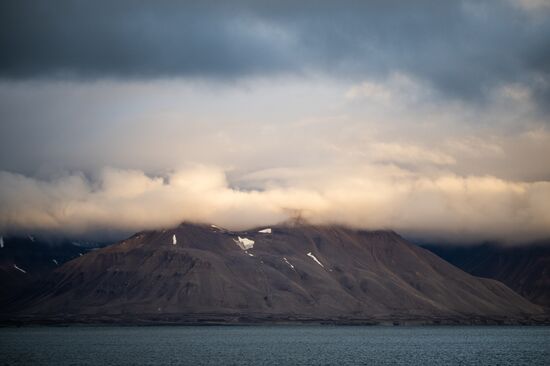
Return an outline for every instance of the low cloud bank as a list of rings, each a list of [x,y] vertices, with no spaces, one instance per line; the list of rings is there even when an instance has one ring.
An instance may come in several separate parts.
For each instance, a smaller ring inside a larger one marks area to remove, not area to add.
[[[0,172],[0,229],[1,233],[48,232],[66,235],[96,236],[106,232],[123,234],[148,229],[173,226],[183,221],[211,223],[233,229],[241,229],[278,223],[298,215],[313,223],[336,223],[364,229],[393,229],[403,233],[450,240],[471,240],[494,239],[509,241],[523,241],[550,236],[550,182],[512,182],[489,176],[462,177],[451,173],[442,173],[429,177],[412,174],[394,166],[367,165],[349,170],[340,168],[269,170],[243,174],[229,181],[227,171],[214,166],[190,166],[162,176],[150,176],[141,171],[105,168],[93,180],[77,173],[64,175],[52,180],[42,180],[4,171]],[[256,189],[238,189],[250,185]]]

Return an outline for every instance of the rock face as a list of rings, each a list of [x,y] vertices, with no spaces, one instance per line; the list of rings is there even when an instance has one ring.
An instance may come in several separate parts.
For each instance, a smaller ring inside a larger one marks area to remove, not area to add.
[[[86,247],[76,245],[72,243],[68,242],[57,243],[53,244],[31,236],[20,236],[18,237],[0,237],[0,304],[14,297],[29,284],[47,275],[69,260],[76,258],[87,253],[90,249]]]
[[[17,314],[44,318],[67,317],[78,319],[134,319],[167,320],[178,322],[207,317],[229,321],[260,320],[324,319],[390,321],[413,320],[426,321],[478,319],[521,319],[539,314],[543,311],[498,281],[474,277],[446,262],[427,250],[409,243],[394,232],[380,231],[358,231],[336,226],[285,225],[242,232],[231,232],[214,226],[183,224],[175,228],[159,231],[141,232],[119,243],[87,254],[63,265],[29,291],[13,305]]]
[[[538,242],[509,247],[493,244],[476,245],[467,247],[461,246],[426,246],[426,248],[463,270],[476,276],[495,279],[502,282],[532,302],[543,306],[550,307],[550,242]]]

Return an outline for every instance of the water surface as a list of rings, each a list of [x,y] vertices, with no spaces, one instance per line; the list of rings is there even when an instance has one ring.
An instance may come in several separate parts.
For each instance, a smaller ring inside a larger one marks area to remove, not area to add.
[[[111,326],[83,327],[66,327],[0,328],[0,364],[5,365],[264,365],[478,365],[550,365],[550,327],[373,327],[351,326],[241,326],[119,327]]]

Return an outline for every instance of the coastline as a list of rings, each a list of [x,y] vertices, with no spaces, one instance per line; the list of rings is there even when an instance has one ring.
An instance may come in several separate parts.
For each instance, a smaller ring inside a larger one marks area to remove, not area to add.
[[[452,317],[356,317],[340,317],[336,316],[324,317],[310,317],[297,315],[237,314],[219,314],[203,313],[201,314],[108,314],[65,314],[47,315],[43,314],[23,315],[0,315],[0,326],[17,326],[65,326],[78,325],[147,326],[211,326],[298,325],[356,326],[525,326],[550,325],[550,315],[546,314],[538,316],[512,317],[499,316],[487,317],[474,316]]]

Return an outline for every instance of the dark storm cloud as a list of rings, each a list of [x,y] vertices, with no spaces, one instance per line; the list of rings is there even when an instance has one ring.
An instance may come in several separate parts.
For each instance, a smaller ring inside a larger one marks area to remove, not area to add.
[[[406,72],[426,81],[447,94],[473,100],[500,83],[516,82],[531,85],[542,102],[549,98],[550,24],[547,7],[527,10],[509,0],[476,2],[456,1],[362,1],[237,2],[105,1],[2,1],[0,20],[0,77],[11,79],[45,77],[108,78],[192,77],[233,78],[251,75],[318,73],[351,78],[378,78],[395,71]]]
[[[0,72],[4,77],[12,78],[49,76],[74,77],[147,77],[189,75],[237,75],[277,69],[283,64],[282,54],[275,44],[267,46],[261,36],[250,33],[247,22],[253,20],[241,18],[241,14],[228,7],[210,7],[178,4],[167,2],[100,2],[62,1],[53,3],[49,1],[25,2],[2,2],[2,24]]]

